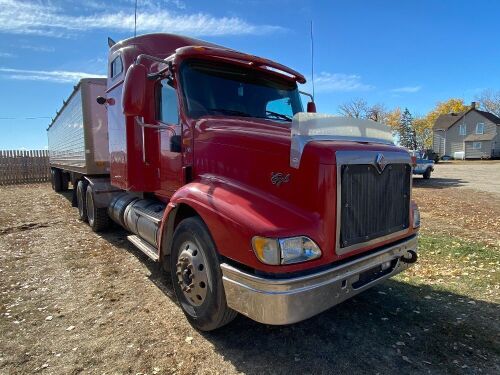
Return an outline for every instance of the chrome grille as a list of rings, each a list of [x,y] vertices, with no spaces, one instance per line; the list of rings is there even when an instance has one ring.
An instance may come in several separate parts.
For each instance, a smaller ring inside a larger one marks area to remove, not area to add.
[[[344,253],[358,248],[371,242],[381,241],[408,230],[411,186],[411,167],[409,163],[405,163],[386,156],[387,165],[381,169],[376,163],[381,154],[371,152],[352,164],[347,163],[338,165],[338,202],[337,253]]]

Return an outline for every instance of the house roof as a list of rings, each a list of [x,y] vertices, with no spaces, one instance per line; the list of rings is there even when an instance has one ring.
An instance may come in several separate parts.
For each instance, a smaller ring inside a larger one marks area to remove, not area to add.
[[[469,110],[461,112],[456,113],[444,114],[441,115],[437,118],[433,127],[434,130],[446,130],[448,129],[462,118],[466,114],[471,111],[475,111],[482,115],[490,121],[500,126],[500,118],[494,114],[489,112],[479,110],[475,108],[470,108]]]
[[[436,120],[434,125],[433,128],[435,130],[447,130],[461,118],[462,118],[464,114],[468,112],[469,111],[464,111],[464,112],[445,114],[440,115]]]
[[[464,141],[466,142],[471,141],[489,141],[495,138],[496,134],[494,133],[489,133],[485,134],[471,134],[465,137]]]
[[[476,110],[478,112],[488,119],[490,121],[498,125],[500,125],[500,118],[494,114],[486,111]]]

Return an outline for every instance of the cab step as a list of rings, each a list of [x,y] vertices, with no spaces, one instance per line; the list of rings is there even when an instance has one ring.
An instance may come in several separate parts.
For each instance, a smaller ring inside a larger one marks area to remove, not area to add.
[[[159,260],[159,255],[158,257],[157,249],[137,235],[129,235],[126,239],[134,245],[151,259],[156,262]]]

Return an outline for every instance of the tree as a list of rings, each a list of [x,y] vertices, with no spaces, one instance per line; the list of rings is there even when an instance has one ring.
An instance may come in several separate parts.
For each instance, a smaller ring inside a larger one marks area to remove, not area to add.
[[[368,119],[378,122],[385,123],[388,114],[388,110],[386,108],[383,104],[378,103],[368,108],[368,110],[366,114]]]
[[[376,104],[370,107],[367,102],[363,99],[358,98],[344,103],[339,106],[338,110],[339,114],[346,117],[350,117],[362,119],[368,119],[379,122],[384,122],[385,117],[387,113],[387,110],[383,104]]]
[[[384,123],[390,127],[396,132],[399,127],[400,121],[402,114],[401,108],[400,107],[396,107],[396,108],[386,113],[385,119]]]
[[[456,113],[466,111],[469,107],[465,105],[463,99],[451,98],[446,101],[441,102],[437,102],[433,110],[430,111],[425,117],[428,124],[426,124],[432,128],[437,118],[442,114]]]
[[[416,116],[413,120],[413,128],[415,132],[415,139],[416,145],[418,150],[424,150],[432,147],[433,130],[432,128],[433,124],[429,127],[425,117],[420,116]]]
[[[363,99],[358,98],[344,103],[339,106],[339,114],[346,117],[360,118],[362,119],[366,118],[369,108],[367,102]]]
[[[411,114],[406,107],[401,117],[399,123],[399,127],[398,131],[399,135],[399,141],[402,146],[413,150],[417,149],[416,134],[415,130],[413,126],[413,118]]]
[[[496,91],[496,92],[491,89],[486,90],[482,91],[480,95],[476,96],[476,100],[480,103],[480,108],[484,110],[494,114],[500,118],[500,91]]]

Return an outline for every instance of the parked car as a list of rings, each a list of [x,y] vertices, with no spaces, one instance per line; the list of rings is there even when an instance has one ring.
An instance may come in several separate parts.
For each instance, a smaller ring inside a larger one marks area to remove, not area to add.
[[[427,159],[425,153],[420,151],[410,151],[410,153],[415,159],[413,171],[413,175],[422,175],[424,179],[428,179],[431,177],[431,173],[434,171],[434,166],[435,162],[433,160]]]

